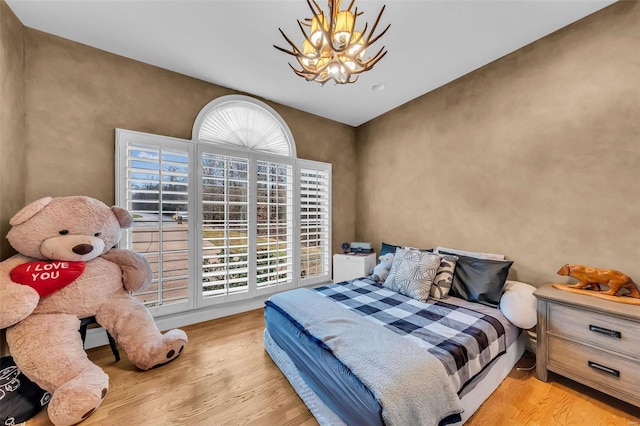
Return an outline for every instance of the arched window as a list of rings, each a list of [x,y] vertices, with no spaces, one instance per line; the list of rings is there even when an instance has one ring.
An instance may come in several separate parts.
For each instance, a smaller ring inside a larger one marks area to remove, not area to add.
[[[191,141],[117,129],[117,203],[134,214],[134,225],[126,234],[121,244],[144,255],[152,265],[155,274],[152,285],[135,295],[157,315],[204,307],[213,304],[252,298],[282,290],[330,280],[331,230],[331,165],[297,158],[294,139],[284,120],[267,104],[246,96],[233,95],[219,98],[206,105],[195,119]]]
[[[255,99],[240,95],[229,95],[217,99],[211,102],[202,109],[195,121],[192,134],[195,140],[236,148],[241,148],[264,153],[292,157],[296,158],[296,149],[294,140],[288,127],[282,118],[269,106]]]

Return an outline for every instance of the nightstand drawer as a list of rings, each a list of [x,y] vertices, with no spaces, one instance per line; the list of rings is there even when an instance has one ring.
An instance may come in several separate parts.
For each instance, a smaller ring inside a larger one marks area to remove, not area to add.
[[[549,304],[549,315],[547,331],[571,337],[572,339],[584,341],[590,344],[636,358],[640,361],[640,323],[613,316],[591,311],[578,309],[558,304]]]
[[[548,347],[548,369],[579,381],[606,392],[612,391],[626,396],[625,400],[640,406],[640,364],[621,357],[617,357],[607,353],[553,336],[549,336]]]

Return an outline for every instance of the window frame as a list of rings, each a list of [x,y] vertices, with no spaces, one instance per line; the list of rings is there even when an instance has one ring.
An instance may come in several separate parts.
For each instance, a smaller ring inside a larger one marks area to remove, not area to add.
[[[332,228],[331,205],[332,167],[330,163],[295,158],[296,148],[291,133],[281,117],[267,105],[247,96],[233,95],[216,99],[205,106],[194,122],[194,138],[189,140],[116,128],[115,176],[116,204],[128,209],[127,194],[129,190],[127,182],[128,172],[128,145],[140,145],[184,151],[188,154],[188,203],[189,219],[187,224],[188,240],[188,301],[148,307],[153,316],[162,316],[227,303],[251,299],[298,287],[308,286],[331,281]],[[203,172],[202,156],[205,152],[211,154],[247,158],[249,163],[249,258],[248,291],[205,298],[202,286],[202,255],[203,239],[202,207],[203,187],[201,176]],[[256,280],[257,249],[257,174],[256,165],[259,160],[291,166],[292,210],[292,281],[285,284],[259,288]],[[263,108],[279,122],[290,145],[291,156],[261,152],[242,147],[235,148],[228,145],[219,145],[196,139],[197,126],[201,125],[208,112],[214,111],[229,102],[241,102],[253,103]],[[302,250],[301,229],[301,171],[304,167],[328,171],[328,217],[326,223],[328,236],[322,252],[326,268],[321,275],[301,278],[301,254]],[[130,249],[132,241],[130,228],[124,234],[119,246]]]

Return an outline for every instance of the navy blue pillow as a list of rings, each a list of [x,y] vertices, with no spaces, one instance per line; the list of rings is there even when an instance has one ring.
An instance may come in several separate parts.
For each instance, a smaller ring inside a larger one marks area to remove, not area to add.
[[[402,247],[397,245],[388,244],[384,242],[382,242],[380,253],[380,256],[390,253],[394,254],[396,253],[396,249]]]
[[[402,246],[389,244],[382,242],[380,254],[380,256],[390,253],[395,254],[397,248],[408,247]],[[419,251],[424,252],[432,252],[435,250],[432,248],[428,249],[418,249]]]
[[[509,270],[513,263],[512,261],[505,261],[481,259],[458,255],[458,260],[455,268],[450,295],[464,299],[468,301],[480,303],[494,308],[498,307],[503,291]]]

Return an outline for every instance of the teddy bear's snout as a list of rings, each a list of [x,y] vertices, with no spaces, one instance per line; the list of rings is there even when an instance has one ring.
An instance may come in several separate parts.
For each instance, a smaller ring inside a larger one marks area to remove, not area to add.
[[[104,251],[105,245],[104,241],[99,238],[86,235],[61,235],[49,238],[43,241],[40,247],[40,252],[46,259],[65,261],[89,261],[99,256]]]
[[[79,244],[75,246],[72,249],[73,252],[79,255],[84,255],[92,252],[94,248],[92,245],[88,244]]]

